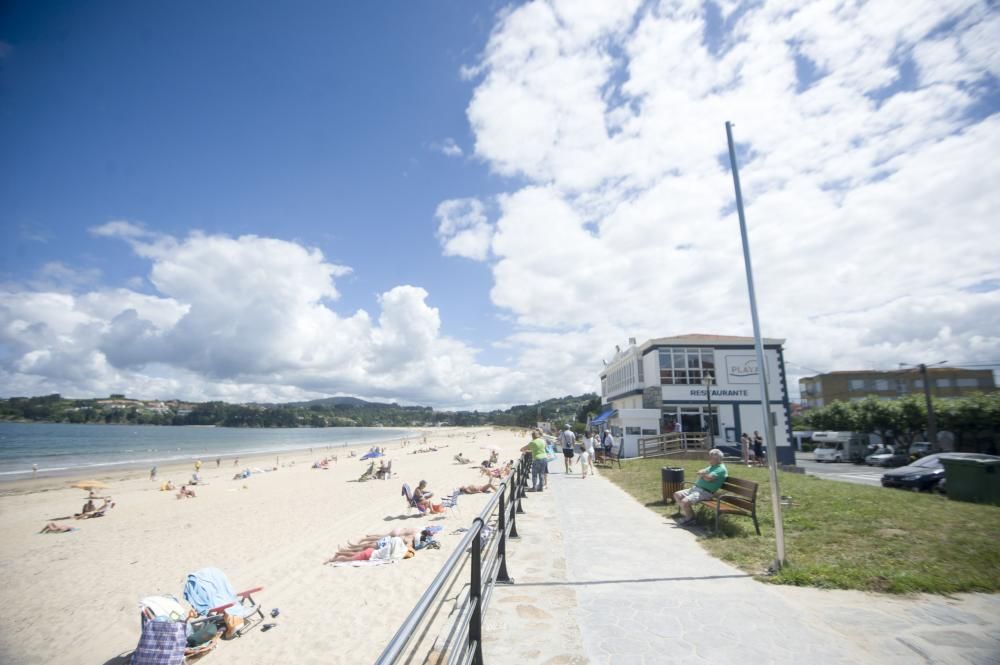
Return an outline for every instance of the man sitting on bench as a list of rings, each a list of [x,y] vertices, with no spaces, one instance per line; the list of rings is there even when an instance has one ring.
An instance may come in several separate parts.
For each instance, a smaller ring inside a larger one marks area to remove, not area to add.
[[[697,473],[698,478],[692,487],[674,493],[673,497],[680,510],[683,519],[679,522],[679,526],[687,526],[694,523],[695,519],[692,507],[700,502],[711,499],[716,491],[720,489],[728,476],[728,471],[722,462],[723,454],[719,449],[711,449],[709,453],[710,465]]]

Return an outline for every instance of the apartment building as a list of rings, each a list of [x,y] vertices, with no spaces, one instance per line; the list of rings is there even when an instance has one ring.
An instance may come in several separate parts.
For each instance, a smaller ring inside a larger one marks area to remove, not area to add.
[[[921,372],[915,369],[896,371],[862,370],[830,372],[800,379],[799,383],[802,405],[807,408],[821,407],[836,401],[856,401],[872,395],[881,399],[895,399],[912,394],[924,394],[924,382]],[[996,389],[993,371],[945,367],[932,367],[927,369],[931,395],[938,398],[956,397],[976,392],[988,392]]]

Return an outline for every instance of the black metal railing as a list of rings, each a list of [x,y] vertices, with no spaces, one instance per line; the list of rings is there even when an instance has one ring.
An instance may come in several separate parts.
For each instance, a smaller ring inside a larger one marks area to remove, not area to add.
[[[375,663],[379,665],[414,662],[483,665],[482,642],[482,621],[495,585],[514,583],[508,572],[506,546],[508,538],[518,538],[516,516],[522,513],[521,499],[525,497],[530,473],[530,455],[524,455],[478,516]],[[423,645],[424,640],[441,602],[438,597],[455,582],[466,563],[469,567],[468,589],[458,594],[456,605],[441,638],[432,645]],[[428,657],[431,647],[437,651],[437,657]]]

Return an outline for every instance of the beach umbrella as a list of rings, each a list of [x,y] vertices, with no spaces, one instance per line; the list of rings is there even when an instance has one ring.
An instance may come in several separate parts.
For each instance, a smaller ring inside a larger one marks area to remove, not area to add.
[[[87,480],[76,482],[71,484],[70,487],[77,488],[89,491],[95,489],[108,489],[108,485],[100,481],[94,480]]]

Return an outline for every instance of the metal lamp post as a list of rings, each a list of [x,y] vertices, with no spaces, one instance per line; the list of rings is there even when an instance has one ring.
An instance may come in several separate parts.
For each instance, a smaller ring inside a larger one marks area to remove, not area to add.
[[[770,404],[767,382],[765,359],[756,302],[748,237],[740,184],[731,121],[725,123],[734,184],[736,204],[740,228],[755,345],[761,389],[761,405],[768,449],[767,455],[775,533],[777,557],[772,567],[776,571],[785,564],[785,545],[780,491],[778,482],[774,426],[771,419]]]

